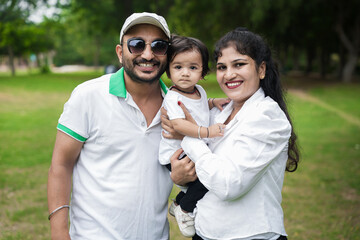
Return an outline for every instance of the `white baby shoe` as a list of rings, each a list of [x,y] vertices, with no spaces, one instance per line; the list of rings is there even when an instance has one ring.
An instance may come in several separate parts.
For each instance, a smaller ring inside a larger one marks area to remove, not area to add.
[[[195,234],[194,217],[190,216],[189,213],[187,213],[183,212],[179,204],[178,206],[176,206],[174,210],[175,216],[176,219],[181,233],[186,237],[193,237]]]

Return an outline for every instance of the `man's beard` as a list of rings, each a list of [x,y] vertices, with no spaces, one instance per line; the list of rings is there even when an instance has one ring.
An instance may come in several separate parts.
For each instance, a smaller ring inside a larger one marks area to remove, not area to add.
[[[166,66],[166,64],[162,65],[157,61],[152,60],[150,61],[145,60],[143,59],[139,61],[133,60],[131,63],[129,60],[125,60],[123,57],[123,66],[124,70],[131,79],[132,80],[135,82],[140,83],[148,83],[150,84],[160,79],[161,75],[165,72]],[[157,75],[152,78],[142,78],[137,75],[134,71],[134,66],[140,63],[147,63],[156,64],[160,65]]]

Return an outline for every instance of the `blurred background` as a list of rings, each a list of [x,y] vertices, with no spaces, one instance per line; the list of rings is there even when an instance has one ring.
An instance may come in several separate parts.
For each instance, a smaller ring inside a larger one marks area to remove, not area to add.
[[[245,27],[262,35],[271,46],[279,63],[289,109],[298,138],[301,151],[301,161],[296,172],[286,173],[283,191],[283,203],[285,227],[290,240],[360,240],[360,63],[359,59],[360,35],[360,0],[198,0],[194,1],[174,0],[0,0],[0,240],[17,240],[50,239],[50,227],[47,217],[47,176],[55,139],[57,122],[65,103],[76,86],[85,81],[101,76],[110,65],[115,69],[120,68],[114,47],[119,43],[119,33],[125,19],[134,12],[155,12],[165,17],[172,33],[195,37],[205,42],[211,53],[215,43],[222,35],[238,26]],[[209,97],[225,97],[217,83],[214,70],[201,83]],[[169,216],[171,240],[187,239],[181,236],[174,218]],[[171,83],[164,74],[162,78],[169,87]],[[179,191],[175,186],[169,200]]]
[[[40,67],[43,72],[51,71],[55,67],[66,65],[83,65],[95,67],[110,65],[119,66],[114,50],[118,42],[119,32],[124,21],[131,13],[146,11],[155,12],[165,17],[172,32],[202,39],[212,51],[215,42],[225,33],[239,26],[243,26],[264,36],[276,52],[283,74],[292,71],[307,74],[316,73],[323,77],[330,75],[335,76],[339,81],[348,82],[353,81],[355,75],[359,74],[360,18],[360,0],[315,0],[311,1],[301,0],[221,0],[202,0],[192,1],[170,0],[104,0],[100,1],[86,0],[0,0],[0,70],[10,70],[13,75],[17,69],[25,68]]]

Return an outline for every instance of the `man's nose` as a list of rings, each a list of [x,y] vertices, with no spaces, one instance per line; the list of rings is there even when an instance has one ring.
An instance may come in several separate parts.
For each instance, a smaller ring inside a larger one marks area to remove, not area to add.
[[[151,48],[150,44],[146,44],[145,47],[145,48],[141,56],[143,56],[141,57],[147,60],[151,60],[154,56],[154,55]]]

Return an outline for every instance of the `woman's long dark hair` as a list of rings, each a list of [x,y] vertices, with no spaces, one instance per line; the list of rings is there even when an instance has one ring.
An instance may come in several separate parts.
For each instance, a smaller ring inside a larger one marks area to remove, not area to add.
[[[266,71],[265,78],[260,81],[260,87],[265,91],[265,96],[269,96],[275,101],[276,101],[285,114],[292,127],[291,135],[289,141],[288,158],[286,170],[293,173],[297,168],[300,157],[300,154],[297,145],[297,136],[294,131],[292,122],[289,114],[287,108],[284,96],[284,92],[280,80],[280,76],[277,65],[273,58],[269,47],[262,37],[244,28],[237,28],[234,30],[229,32],[218,41],[215,46],[214,56],[216,63],[221,55],[221,50],[230,46],[234,46],[239,53],[249,56],[255,61],[257,70],[262,62],[266,62]]]

